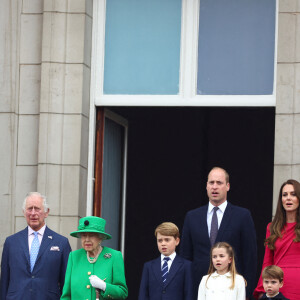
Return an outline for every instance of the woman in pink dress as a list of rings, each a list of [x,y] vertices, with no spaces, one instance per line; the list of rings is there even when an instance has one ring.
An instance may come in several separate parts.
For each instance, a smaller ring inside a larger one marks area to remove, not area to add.
[[[280,290],[285,297],[291,300],[300,300],[300,212],[299,208],[300,190],[300,184],[297,180],[290,179],[282,184],[280,189],[278,202],[275,216],[272,222],[268,224],[265,242],[265,253],[262,270],[267,266],[274,265],[281,267],[284,272],[284,285]],[[258,284],[254,292],[254,297],[258,299],[263,296],[264,291],[262,283],[262,278],[260,277]]]

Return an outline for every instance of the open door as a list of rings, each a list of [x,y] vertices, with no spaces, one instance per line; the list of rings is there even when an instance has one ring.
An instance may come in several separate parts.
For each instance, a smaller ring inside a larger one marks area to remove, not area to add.
[[[120,116],[110,111],[103,108],[97,108],[96,134],[95,169],[95,183],[94,196],[93,215],[102,217],[107,221],[106,228],[106,232],[112,235],[112,239],[104,242],[105,245],[124,252],[125,232],[125,215],[126,193],[127,146],[128,126],[127,120]]]

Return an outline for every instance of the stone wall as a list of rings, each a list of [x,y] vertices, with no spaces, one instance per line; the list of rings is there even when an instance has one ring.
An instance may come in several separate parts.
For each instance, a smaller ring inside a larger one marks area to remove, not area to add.
[[[0,244],[2,248],[5,237],[21,229],[26,225],[21,209],[23,198],[28,191],[39,191],[47,196],[51,210],[47,223],[53,229],[67,236],[77,225],[78,218],[86,214],[86,195],[89,118],[89,98],[91,64],[92,0],[0,0],[0,7],[0,145],[0,163],[1,167],[0,178],[0,223],[1,229]],[[276,206],[279,188],[282,182],[290,177],[300,180],[300,0],[280,0],[278,18],[277,89],[274,177],[274,210]],[[76,240],[70,238],[73,248],[76,248]]]
[[[275,134],[274,182],[273,199],[273,214],[275,211],[278,198],[279,189],[282,183],[288,179],[293,178],[300,181],[300,0],[279,0],[278,30],[277,77],[276,115]]]
[[[27,226],[21,208],[26,193],[30,191],[39,191],[47,196],[50,207],[50,214],[46,222],[52,229],[67,236],[77,227],[78,218],[86,215],[86,194],[88,146],[90,71],[92,24],[92,0],[27,0],[19,1],[3,0],[0,5],[1,21],[0,41],[1,67],[0,137],[1,149],[0,161],[2,169],[0,183],[1,201],[0,219],[2,231],[0,243],[3,245],[5,237]],[[70,237],[71,247],[76,248],[78,241]]]

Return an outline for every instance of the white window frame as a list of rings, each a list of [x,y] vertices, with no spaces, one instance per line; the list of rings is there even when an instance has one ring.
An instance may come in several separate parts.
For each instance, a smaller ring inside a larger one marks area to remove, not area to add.
[[[274,67],[273,90],[272,95],[197,95],[197,77],[198,29],[200,0],[182,0],[181,39],[179,93],[178,95],[103,95],[104,69],[105,33],[106,5],[106,0],[93,0],[93,21],[92,44],[91,68],[90,104],[89,135],[88,183],[87,190],[87,215],[92,215],[92,209],[94,178],[94,159],[96,106],[174,106],[179,107],[183,106],[190,107],[220,106],[227,107],[233,106],[268,107],[274,107],[276,104],[276,85],[277,63],[277,43],[278,21],[278,0],[276,0],[275,43],[274,48]]]
[[[250,106],[254,107],[265,106],[276,106],[276,84],[277,46],[278,0],[276,0],[276,9],[274,62],[273,95],[197,95],[197,69],[198,65],[197,61],[198,43],[199,14],[200,0],[182,0],[181,44],[180,63],[179,95],[103,95],[104,69],[105,33],[106,4],[106,0],[94,0],[93,17],[93,49],[92,53],[91,102],[96,106],[242,106]]]

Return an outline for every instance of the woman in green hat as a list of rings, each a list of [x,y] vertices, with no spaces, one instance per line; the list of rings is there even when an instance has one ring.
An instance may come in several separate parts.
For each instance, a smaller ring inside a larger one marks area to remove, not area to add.
[[[112,299],[126,299],[128,295],[128,291],[125,278],[123,258],[121,252],[110,248],[101,246],[102,239],[103,240],[112,238],[109,234],[105,233],[105,227],[106,221],[100,217],[89,216],[91,217],[80,218],[79,223],[78,230],[71,233],[71,236],[76,237],[81,239],[82,248],[70,253],[61,300],[70,299],[84,299],[95,300],[97,291],[97,299]]]

